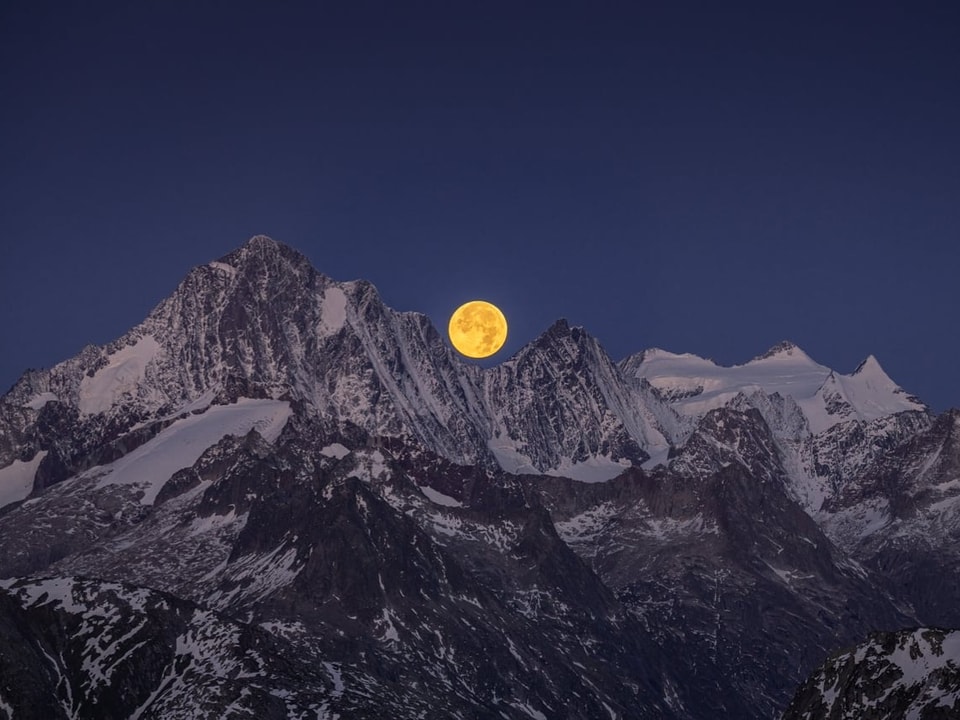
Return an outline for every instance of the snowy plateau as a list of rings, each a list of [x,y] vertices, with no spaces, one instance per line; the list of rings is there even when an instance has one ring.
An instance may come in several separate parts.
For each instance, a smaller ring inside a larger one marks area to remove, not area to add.
[[[424,315],[392,311],[367,281],[334,282],[288,246],[257,235],[233,253],[194,269],[141,323],[107,346],[91,346],[48,370],[26,372],[0,401],[0,719],[377,718],[542,719],[960,717],[960,411],[936,414],[894,382],[872,356],[850,372],[830,370],[788,342],[734,368],[654,348],[615,362],[587,331],[560,320],[506,361],[487,370],[461,360]]]

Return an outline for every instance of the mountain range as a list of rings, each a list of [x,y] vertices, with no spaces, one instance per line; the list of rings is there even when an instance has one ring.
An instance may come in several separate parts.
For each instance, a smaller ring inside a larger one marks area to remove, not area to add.
[[[872,355],[848,376],[824,367],[789,342],[735,368],[652,348],[615,363],[586,331],[560,320],[502,364],[486,369],[460,359],[423,314],[395,312],[366,281],[335,282],[286,245],[258,235],[230,255],[196,268],[138,326],[105,347],[90,346],[51,369],[26,371],[0,402],[0,718],[712,718],[835,717],[868,703],[876,673],[906,674],[898,653],[911,642],[938,661],[924,664],[917,718],[960,713],[959,648],[947,630],[960,626],[960,411],[936,414],[890,379]]]

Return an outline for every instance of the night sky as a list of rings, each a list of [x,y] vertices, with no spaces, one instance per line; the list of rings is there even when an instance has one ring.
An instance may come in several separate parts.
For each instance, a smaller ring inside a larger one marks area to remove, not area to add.
[[[782,339],[792,339],[820,362],[847,373],[872,352],[895,380],[938,410],[960,405],[960,281],[960,3],[481,2],[58,2],[6,0],[0,9],[0,393],[28,367],[45,367],[123,334],[174,288],[190,267],[216,259],[261,232],[300,249],[324,273],[338,280],[369,278],[392,308],[426,312],[441,329],[457,304],[480,297],[501,305],[512,327],[502,361],[562,316],[598,337],[614,360],[651,346],[706,356],[724,364],[743,363]]]

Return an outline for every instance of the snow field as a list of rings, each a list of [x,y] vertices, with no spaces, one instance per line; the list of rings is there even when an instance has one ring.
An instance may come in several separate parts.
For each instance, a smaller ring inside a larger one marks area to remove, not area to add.
[[[84,376],[80,384],[78,406],[82,414],[89,415],[108,411],[125,394],[135,394],[145,376],[148,363],[156,356],[160,349],[159,343],[151,336],[144,336],[131,346],[127,346],[108,356],[108,364],[96,372],[92,377]]]
[[[177,471],[192,466],[206,450],[227,435],[243,436],[255,428],[269,443],[276,440],[291,414],[290,404],[284,401],[256,399],[241,399],[234,405],[214,406],[201,415],[194,415],[174,422],[150,441],[110,464],[93,468],[80,476],[98,477],[98,488],[116,484],[134,485],[143,489],[142,505],[152,504],[164,483]]]
[[[29,461],[16,460],[10,465],[0,469],[0,507],[25,499],[32,491],[36,472],[47,451],[40,451]]]

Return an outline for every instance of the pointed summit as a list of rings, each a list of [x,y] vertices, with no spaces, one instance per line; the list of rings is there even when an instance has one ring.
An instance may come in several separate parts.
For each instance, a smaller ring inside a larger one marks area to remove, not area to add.
[[[889,380],[889,376],[885,372],[874,355],[870,354],[867,358],[860,363],[850,376],[854,377],[858,376],[871,377],[882,377]]]
[[[755,362],[775,358],[789,358],[810,360],[809,356],[797,345],[793,342],[788,340],[783,340],[773,346],[764,353],[755,357],[749,362]]]
[[[300,253],[289,246],[279,242],[268,236],[262,234],[258,234],[253,236],[244,243],[236,250],[230,253],[230,255],[241,255],[248,258],[253,257],[269,257],[284,254],[291,254],[300,255]]]
[[[818,392],[818,396],[823,404],[827,415],[812,418],[810,426],[813,432],[820,432],[843,420],[856,417],[865,422],[870,422],[879,418],[906,411],[926,411],[926,407],[917,397],[909,395],[888,376],[873,355],[869,355],[851,375],[843,375],[832,371]]]
[[[287,268],[300,272],[312,268],[308,259],[301,253],[290,246],[275,240],[266,235],[259,234],[253,236],[239,248],[220,258],[217,262],[234,267],[235,269],[272,268],[283,269]]]
[[[257,234],[253,236],[240,247],[245,248],[263,248],[276,249],[282,246],[283,244],[264,234]]]
[[[907,403],[916,407],[910,409],[922,409],[926,407],[916,396],[910,395],[899,386],[884,370],[875,356],[871,354],[859,365],[849,377],[851,381],[855,381],[863,387],[875,391],[880,391],[904,398]]]
[[[571,326],[566,318],[561,317],[554,322],[542,335],[565,335],[569,334],[571,330]]]
[[[588,352],[595,355],[599,352],[605,355],[605,351],[599,348],[599,342],[581,326],[571,326],[566,318],[559,318],[539,336],[520,351],[521,353],[535,348],[541,351],[556,352],[560,347],[575,348],[574,354],[578,355]]]
[[[525,347],[541,347],[550,346],[561,340],[570,336],[572,331],[568,321],[564,318],[560,318],[555,321],[545,330],[530,343]]]
[[[614,364],[596,338],[589,334],[583,327],[570,325],[566,318],[560,318],[535,339],[523,347],[505,363],[524,364],[531,363],[538,364],[545,363],[552,368],[551,373],[556,373],[558,368],[564,368],[568,371],[582,372],[589,368],[591,373],[602,367],[602,373],[616,372]]]

